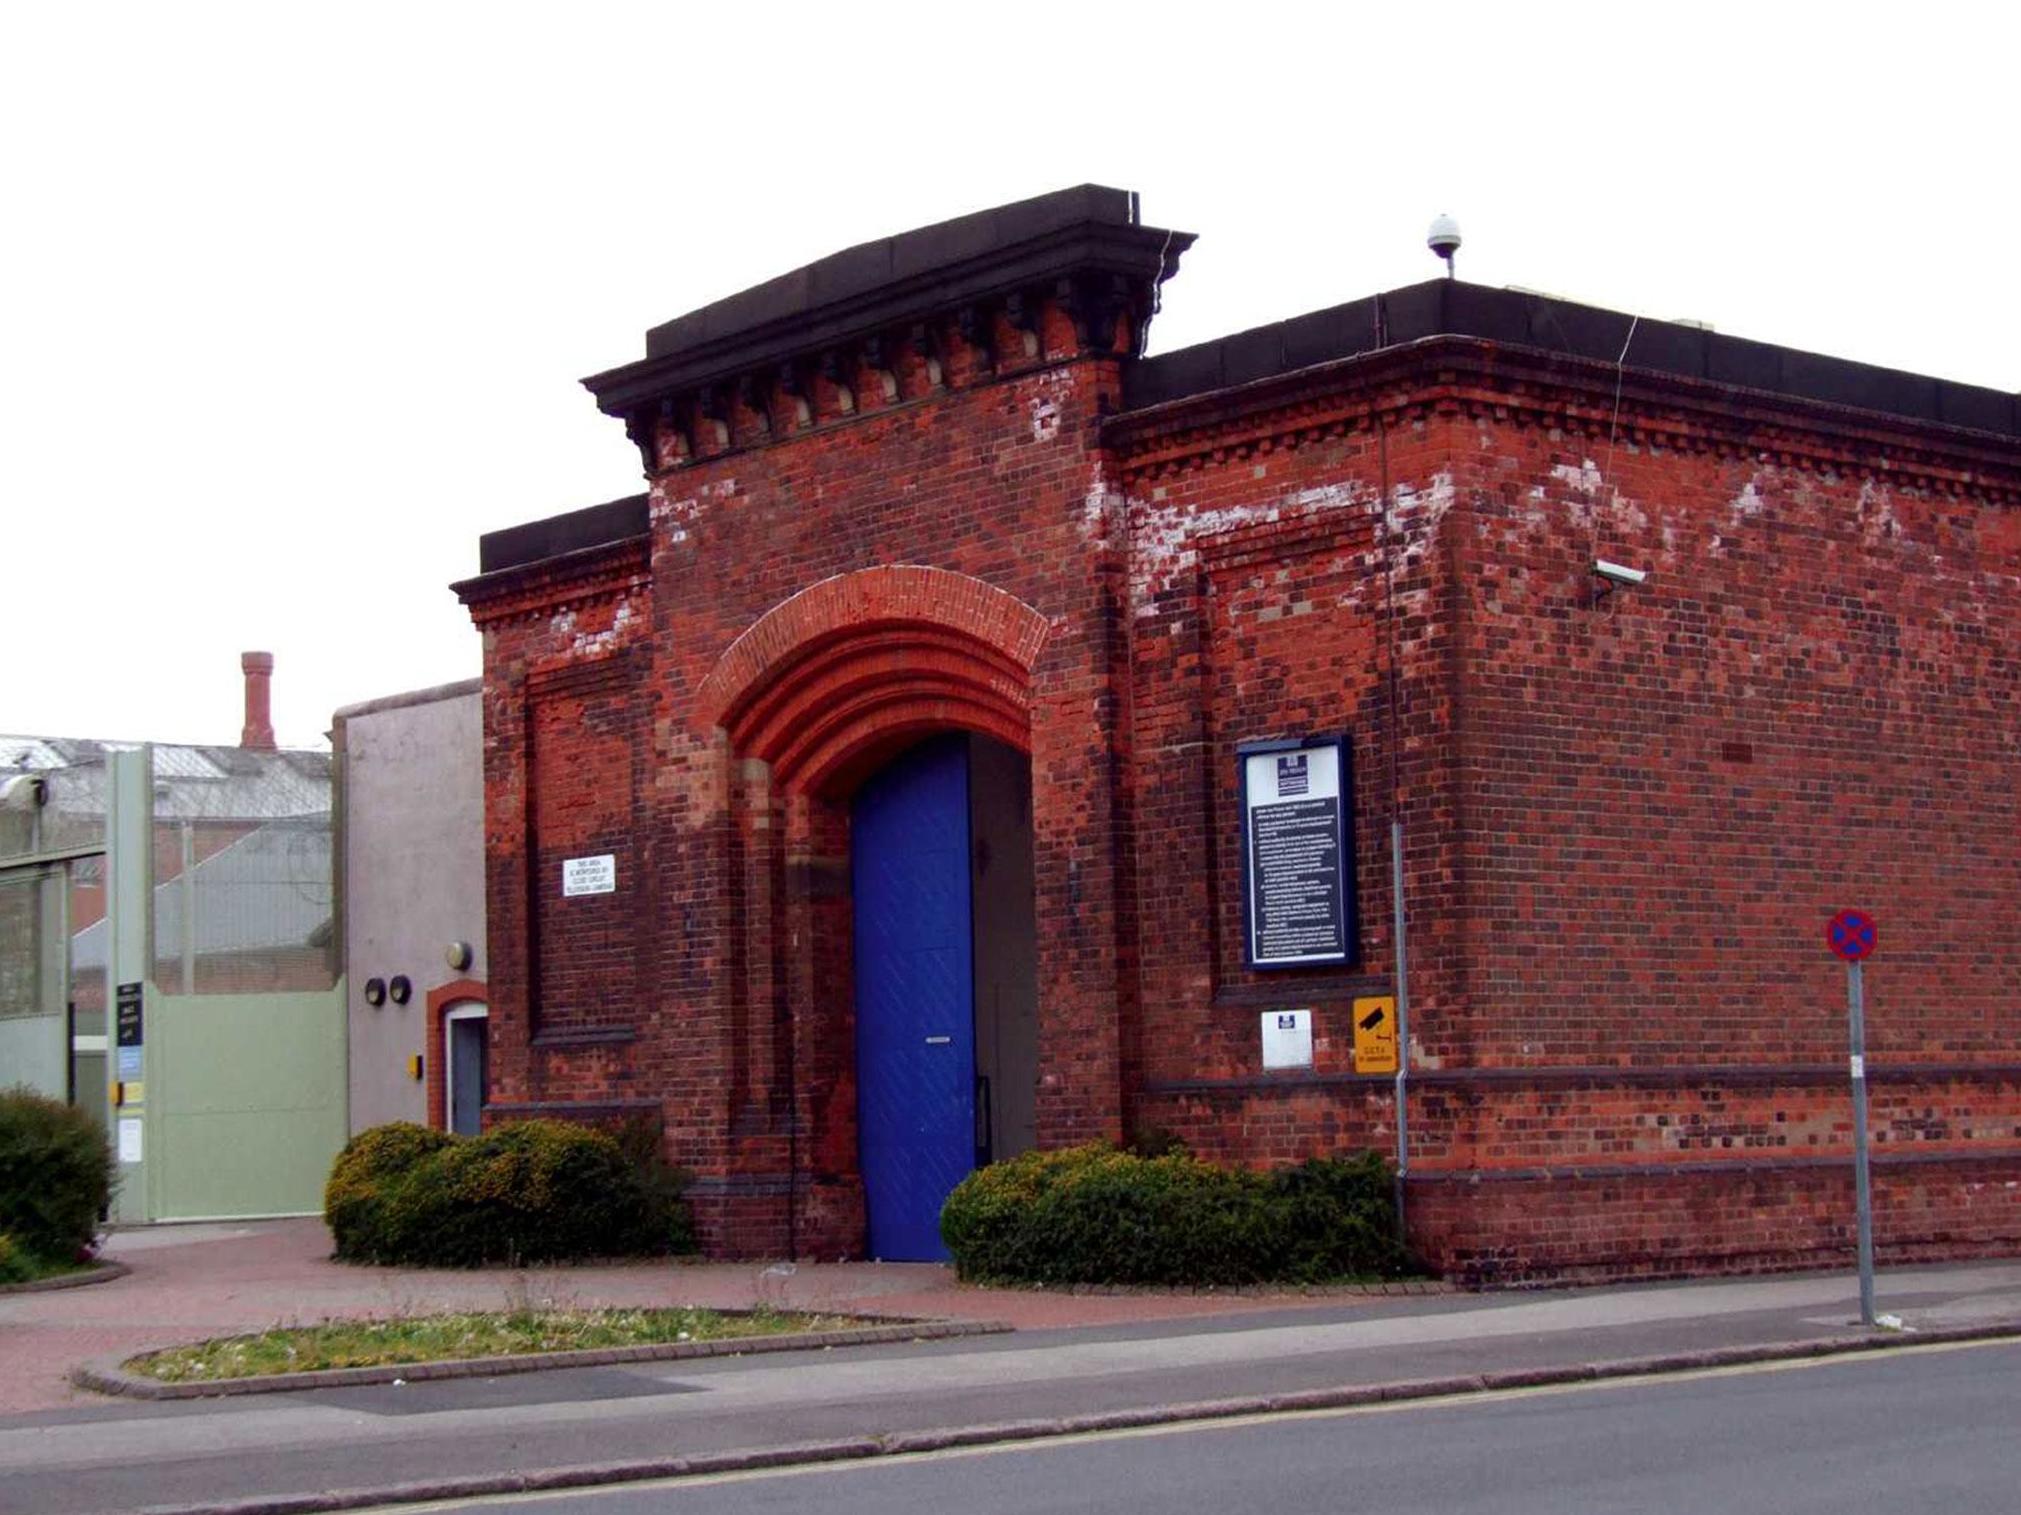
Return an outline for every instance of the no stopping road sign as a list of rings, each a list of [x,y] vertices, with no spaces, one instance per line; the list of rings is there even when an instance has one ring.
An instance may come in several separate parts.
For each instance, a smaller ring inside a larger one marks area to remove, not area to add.
[[[1856,909],[1842,909],[1828,921],[1826,933],[1828,946],[1834,955],[1849,963],[1859,962],[1873,953],[1877,944],[1877,923],[1869,914]]]

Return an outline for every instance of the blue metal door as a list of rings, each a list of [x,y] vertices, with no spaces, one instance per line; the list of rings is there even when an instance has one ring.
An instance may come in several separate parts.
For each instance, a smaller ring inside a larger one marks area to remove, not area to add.
[[[860,1162],[865,1185],[871,1255],[884,1259],[939,1260],[948,1256],[938,1233],[938,1213],[949,1191],[972,1169],[974,1156],[974,1056],[967,738],[949,735],[914,747],[864,785],[854,801],[851,840],[855,933],[855,984]]]

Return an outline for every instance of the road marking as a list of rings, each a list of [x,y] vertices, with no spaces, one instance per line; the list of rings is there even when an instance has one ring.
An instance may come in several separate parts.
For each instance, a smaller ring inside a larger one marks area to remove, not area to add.
[[[789,1465],[578,1485],[574,1487],[407,1503],[392,1502],[361,1509],[410,1511],[413,1515],[486,1506],[547,1502],[618,1490],[646,1492],[902,1466],[935,1461],[1039,1451],[1096,1443],[1220,1430],[1235,1430],[1294,1421],[1324,1420],[1480,1405],[1538,1397],[1811,1369],[1993,1347],[2016,1347],[2014,1337],[1872,1348],[1815,1357],[1794,1358],[1491,1390],[1481,1390],[1355,1405],[1261,1412],[1173,1421],[1153,1425],[1027,1436],[987,1444],[833,1459]]]

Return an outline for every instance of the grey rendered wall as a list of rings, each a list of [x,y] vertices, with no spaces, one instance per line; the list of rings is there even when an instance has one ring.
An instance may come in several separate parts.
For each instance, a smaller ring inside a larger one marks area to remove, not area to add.
[[[350,707],[337,713],[334,737],[342,794],[347,1020],[349,1031],[349,1121],[352,1132],[393,1120],[425,1122],[427,1078],[413,1079],[408,1060],[419,1053],[430,1075],[442,1049],[427,1045],[427,992],[452,980],[485,978],[481,684],[470,682]],[[388,1002],[376,1009],[364,1002],[365,983],[404,974],[413,982],[413,996],[404,1007]],[[456,940],[471,944],[476,956],[468,970],[452,969],[444,950]]]

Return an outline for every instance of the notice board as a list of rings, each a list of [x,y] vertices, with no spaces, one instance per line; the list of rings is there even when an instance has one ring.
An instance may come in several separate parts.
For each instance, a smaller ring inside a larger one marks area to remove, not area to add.
[[[1352,963],[1356,954],[1350,753],[1344,736],[1325,736],[1245,745],[1239,749],[1246,962],[1253,969]]]

